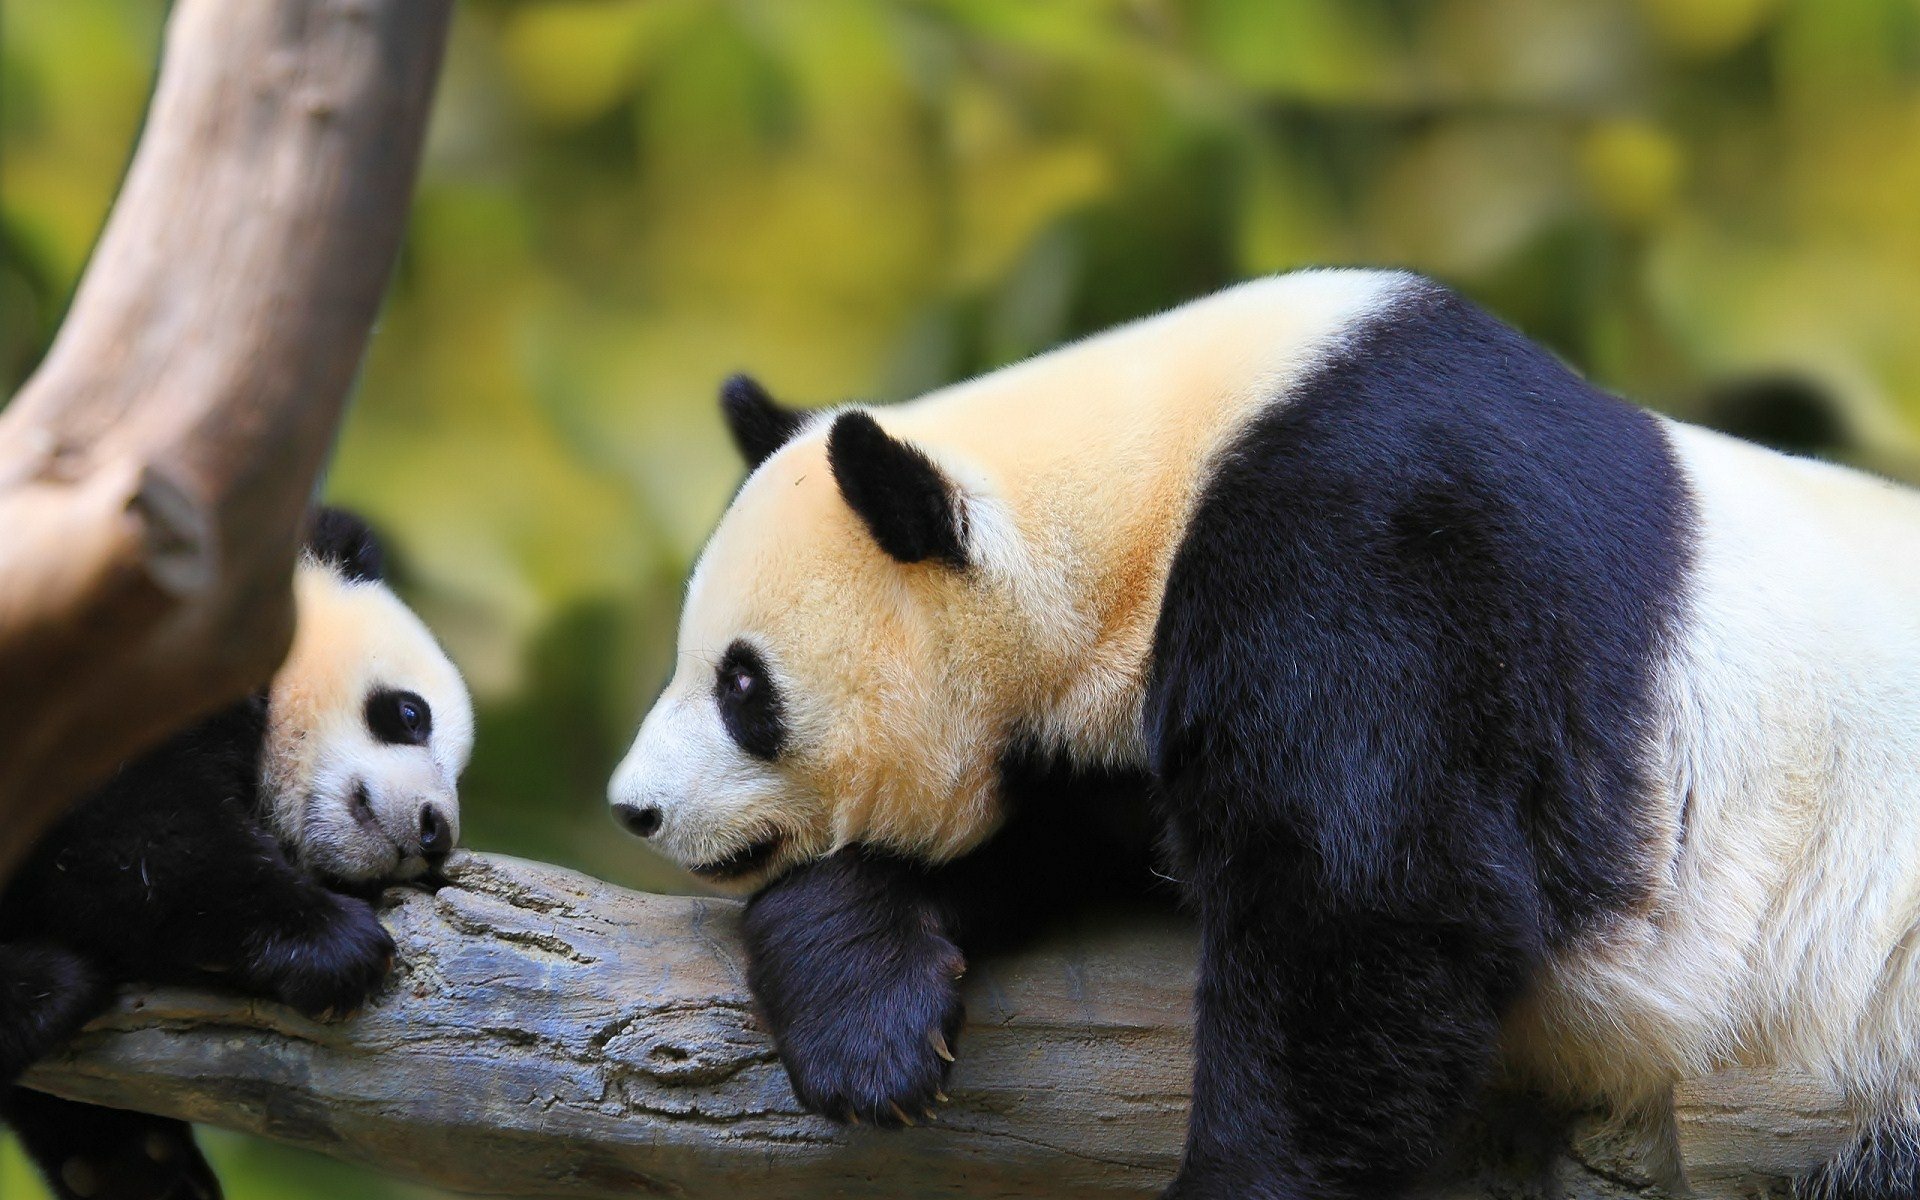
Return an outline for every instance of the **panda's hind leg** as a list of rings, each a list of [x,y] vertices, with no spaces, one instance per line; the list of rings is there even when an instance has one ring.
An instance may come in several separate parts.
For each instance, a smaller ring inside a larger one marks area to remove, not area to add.
[[[1826,1163],[1795,1181],[1794,1200],[1913,1200],[1920,1195],[1920,1121],[1898,1118],[1882,1120],[1864,1130],[1853,1142]]]
[[[221,1200],[222,1192],[216,1176],[199,1150],[190,1125],[177,1119],[71,1101],[18,1086],[0,1091],[0,1119],[11,1125],[58,1200]]]

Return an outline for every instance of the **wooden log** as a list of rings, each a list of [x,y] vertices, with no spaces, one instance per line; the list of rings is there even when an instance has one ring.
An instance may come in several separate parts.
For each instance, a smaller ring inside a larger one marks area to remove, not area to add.
[[[529,1196],[718,1198],[1045,1197],[1053,1200],[1154,1196],[1174,1172],[1180,1148],[1188,1087],[1193,938],[1185,922],[1163,913],[1063,931],[1025,954],[976,963],[967,981],[968,1019],[946,1105],[934,1124],[898,1133],[838,1127],[800,1111],[746,992],[735,902],[634,893],[558,868],[498,857],[459,855],[438,892],[393,891],[385,915],[401,947],[394,988],[353,1020],[319,1025],[269,1002],[172,989],[131,991],[64,1054],[35,1068],[28,1083],[67,1096],[164,1113],[271,1137],[454,1190]],[[1569,1157],[1544,1165],[1512,1150],[1513,1128],[1498,1124],[1441,1193],[1448,1198],[1533,1195],[1605,1200],[1664,1195],[1601,1123],[1578,1131]],[[1723,1168],[1742,1143],[1726,1132],[1742,1124],[1770,1146],[1762,1171],[1699,1194],[1734,1197],[1820,1159],[1840,1125],[1836,1110],[1799,1092],[1782,1108],[1752,1079],[1705,1119]],[[1819,1136],[1804,1136],[1817,1111],[1826,1116]]]
[[[302,514],[328,450],[400,243],[450,11],[450,0],[176,0],[147,125],[117,201],[61,329],[44,361],[0,419],[0,741],[0,881],[62,806],[109,769],[170,730],[264,682],[284,653],[291,630],[291,572]]]

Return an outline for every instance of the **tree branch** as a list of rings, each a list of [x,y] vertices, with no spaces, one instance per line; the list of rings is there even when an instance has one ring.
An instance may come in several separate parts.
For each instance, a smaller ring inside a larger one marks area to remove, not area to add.
[[[176,0],[161,71],[140,147],[65,322],[43,364],[0,418],[0,728],[0,880],[70,798],[152,740],[267,679],[291,633],[290,577],[301,517],[326,454],[401,239],[449,14],[449,0]]]
[[[401,947],[394,989],[353,1021],[316,1025],[273,1003],[176,990],[133,991],[61,1057],[38,1066],[27,1082],[72,1097],[165,1113],[272,1137],[457,1190],[534,1196],[699,1198],[965,1196],[1077,1198],[1152,1196],[1173,1175],[1185,1120],[1193,941],[1184,924],[1167,916],[1072,931],[1015,959],[977,963],[968,980],[969,1023],[938,1123],[898,1134],[838,1127],[800,1112],[746,993],[735,903],[632,893],[562,869],[504,858],[460,855],[440,892],[396,891],[385,915]],[[1740,1187],[1817,1162],[1838,1142],[1844,1124],[1831,1097],[1748,1076],[1731,1088],[1708,1084],[1681,1105],[1682,1146],[1704,1197],[1742,1195]],[[1586,1200],[1658,1196],[1633,1157],[1597,1126],[1584,1128],[1557,1169],[1568,1196]],[[1484,1139],[1501,1150],[1470,1153],[1448,1198],[1516,1195],[1543,1167],[1511,1151],[1511,1128]]]

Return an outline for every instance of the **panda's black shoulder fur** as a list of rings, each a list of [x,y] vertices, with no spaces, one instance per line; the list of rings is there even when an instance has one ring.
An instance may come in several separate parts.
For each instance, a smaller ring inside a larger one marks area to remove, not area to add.
[[[191,976],[193,960],[179,941],[197,927],[195,911],[215,899],[222,908],[232,902],[221,886],[231,856],[285,858],[255,811],[258,759],[264,729],[265,699],[254,696],[207,718],[129,763],[49,829],[0,897],[0,941],[51,940],[80,953],[108,978],[166,980]]]
[[[1400,908],[1457,904],[1454,894],[1420,895],[1419,881],[1388,869],[1405,845],[1476,825],[1454,807],[1496,809],[1515,844],[1462,847],[1504,868],[1497,887],[1526,902],[1542,935],[1555,938],[1638,895],[1645,873],[1635,845],[1646,752],[1655,731],[1650,688],[1678,616],[1692,555],[1693,503],[1656,418],[1586,383],[1515,331],[1448,291],[1426,283],[1359,331],[1316,372],[1243,432],[1214,469],[1170,571],[1154,647],[1145,725],[1155,774],[1164,784],[1243,762],[1261,771],[1236,789],[1294,806],[1314,867],[1311,888]]]
[[[1194,1105],[1186,1171],[1171,1195],[1393,1196],[1431,1162],[1493,1062],[1501,1018],[1550,948],[1641,899],[1648,881],[1645,811],[1657,672],[1682,612],[1696,521],[1681,471],[1655,418],[1588,385],[1514,331],[1438,286],[1415,285],[1244,431],[1213,470],[1172,565],[1154,644],[1144,724],[1157,784],[1203,924]]]

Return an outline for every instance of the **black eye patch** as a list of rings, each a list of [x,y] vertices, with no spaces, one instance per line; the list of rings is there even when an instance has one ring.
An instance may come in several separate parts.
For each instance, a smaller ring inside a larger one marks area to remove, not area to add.
[[[423,745],[430,739],[432,730],[431,709],[425,700],[416,693],[401,690],[379,689],[370,694],[366,702],[365,715],[367,726],[381,742],[398,745]]]
[[[716,670],[716,699],[723,722],[730,736],[748,754],[770,761],[778,756],[786,735],[782,702],[764,662],[756,650],[745,642],[736,641],[727,650]]]

